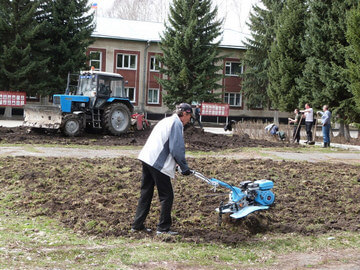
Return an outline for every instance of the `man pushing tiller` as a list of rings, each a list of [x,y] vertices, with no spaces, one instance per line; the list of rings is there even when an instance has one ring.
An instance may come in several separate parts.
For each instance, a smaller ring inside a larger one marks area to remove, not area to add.
[[[181,103],[177,108],[174,114],[170,117],[162,119],[154,128],[141,151],[138,157],[142,162],[142,173],[141,192],[132,228],[133,232],[138,231],[151,232],[151,229],[145,227],[144,222],[149,212],[155,185],[157,186],[161,207],[159,222],[157,225],[157,234],[166,234],[175,235],[178,233],[170,230],[172,222],[171,217],[171,211],[174,197],[173,190],[170,178],[174,178],[176,164],[178,164],[181,170],[183,175],[190,175],[191,171],[188,166],[185,157],[185,146],[183,136],[183,126],[190,122],[192,115],[192,109],[190,105],[186,103]]]

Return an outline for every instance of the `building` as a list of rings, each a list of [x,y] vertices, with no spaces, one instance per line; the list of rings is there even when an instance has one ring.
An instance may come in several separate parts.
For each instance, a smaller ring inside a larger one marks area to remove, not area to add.
[[[165,28],[163,23],[124,20],[113,18],[109,18],[97,17],[96,28],[93,34],[95,41],[87,51],[90,56],[90,61],[89,66],[94,66],[96,70],[118,73],[124,76],[126,83],[126,91],[137,111],[145,111],[149,119],[158,119],[171,112],[162,101],[163,90],[156,80],[156,76],[161,76],[158,69],[159,65],[155,56],[162,53],[159,46],[160,36],[163,32]],[[230,118],[235,120],[260,119],[265,119],[272,120],[276,112],[268,108],[262,108],[248,109],[245,104],[241,91],[241,79],[238,74],[243,72],[245,68],[242,61],[245,51],[245,47],[243,42],[246,38],[245,34],[232,30],[224,29],[223,35],[220,47],[222,55],[227,55],[222,64],[224,77],[220,83],[223,89],[221,89],[223,102],[230,104]],[[278,117],[287,119],[289,113],[279,113]],[[207,119],[214,122],[220,119]]]

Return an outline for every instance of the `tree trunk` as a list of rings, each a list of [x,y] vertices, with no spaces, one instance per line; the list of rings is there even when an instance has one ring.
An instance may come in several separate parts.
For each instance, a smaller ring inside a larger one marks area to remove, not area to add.
[[[345,136],[345,132],[344,123],[345,122],[341,121],[338,123],[340,124],[339,128],[339,132],[338,137],[343,137]]]
[[[346,124],[345,127],[344,132],[345,130],[344,135],[345,139],[348,143],[349,142],[351,137],[350,136],[350,131],[349,124]]]
[[[47,105],[48,103],[48,97],[44,97],[40,96],[40,105]]]
[[[278,127],[279,125],[279,113],[276,109],[274,112],[274,122]]]

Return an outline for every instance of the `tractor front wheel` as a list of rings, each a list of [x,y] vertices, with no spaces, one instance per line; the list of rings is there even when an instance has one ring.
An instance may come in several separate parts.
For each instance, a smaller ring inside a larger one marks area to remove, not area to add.
[[[60,128],[63,134],[70,137],[80,136],[82,133],[84,129],[82,120],[79,116],[75,115],[66,115],[63,119],[62,123]]]
[[[129,129],[131,122],[131,116],[130,111],[126,105],[121,103],[114,103],[106,107],[104,111],[104,127],[109,133],[113,135],[118,136],[124,133]]]

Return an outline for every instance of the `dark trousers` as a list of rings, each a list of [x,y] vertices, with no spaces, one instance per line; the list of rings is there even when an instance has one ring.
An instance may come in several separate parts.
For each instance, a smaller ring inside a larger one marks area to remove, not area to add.
[[[200,117],[195,117],[195,121],[197,121],[201,129],[202,127],[203,129],[202,123],[201,125]]]
[[[158,222],[157,229],[159,231],[169,231],[172,222],[171,219],[171,211],[174,197],[173,190],[171,182],[170,177],[164,174],[150,166],[144,163],[143,164],[141,191],[140,196],[132,228],[139,230],[143,229],[145,220],[149,212],[154,191],[154,186],[157,186],[161,207],[159,223]]]
[[[310,121],[306,122],[305,123],[306,132],[307,136],[307,140],[308,142],[312,141],[312,128],[313,122],[308,122]]]
[[[293,131],[293,138],[294,142],[296,140],[299,144],[300,138],[300,134],[301,126],[295,125]]]

